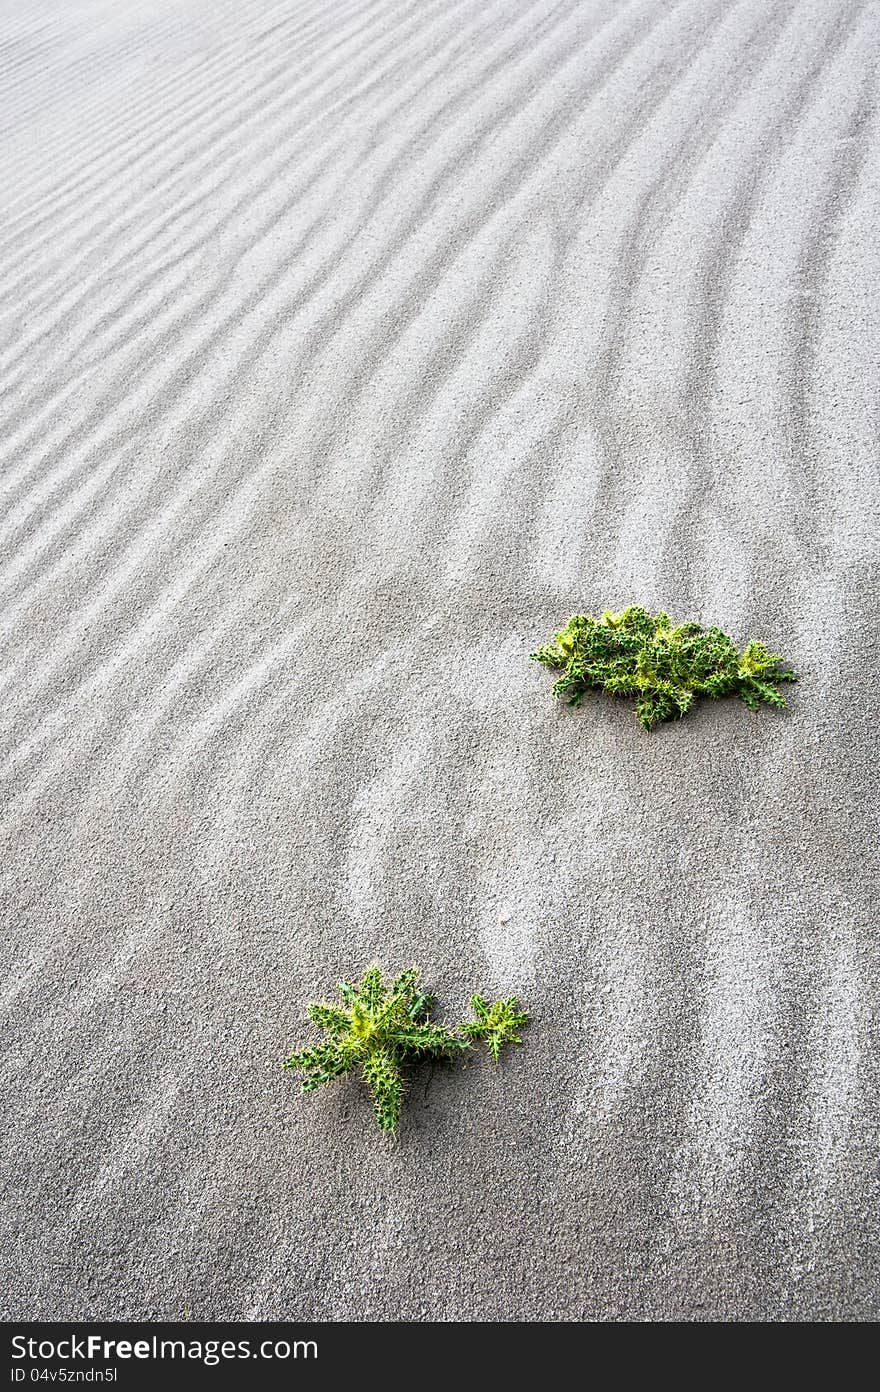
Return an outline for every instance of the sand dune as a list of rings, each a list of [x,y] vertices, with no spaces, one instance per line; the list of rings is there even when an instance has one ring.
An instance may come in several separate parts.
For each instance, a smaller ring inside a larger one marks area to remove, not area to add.
[[[878,6],[841,0],[338,0],[3,1],[0,12],[3,208],[0,226],[0,562],[4,1114],[3,1316],[387,1319],[869,1319],[878,1316],[876,682],[880,131],[876,78]],[[304,1000],[371,960],[422,964],[452,1015],[475,987],[522,994],[536,1017],[526,1046],[503,1065],[416,1077],[397,1144],[381,1139],[355,1086],[303,1100],[278,1062],[301,1038]],[[720,703],[647,737],[626,707],[597,699],[573,713],[552,703],[547,674],[525,659],[569,613],[635,601],[778,646],[803,676],[784,715]]]

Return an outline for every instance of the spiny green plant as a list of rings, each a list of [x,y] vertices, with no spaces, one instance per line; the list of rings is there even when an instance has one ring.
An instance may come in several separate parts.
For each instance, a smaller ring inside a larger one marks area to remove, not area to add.
[[[470,1039],[480,1039],[485,1042],[492,1058],[497,1062],[502,1046],[507,1043],[522,1043],[521,1037],[514,1031],[528,1022],[529,1017],[527,1013],[516,1011],[517,997],[496,1000],[490,1004],[479,993],[471,996],[471,1006],[476,1017],[475,1021],[463,1023],[460,1027],[462,1033]]]
[[[763,701],[781,709],[786,703],[777,684],[796,680],[795,673],[780,666],[782,659],[755,639],[749,642],[741,654],[732,640],[717,627],[702,628],[696,621],[673,625],[665,611],[652,615],[639,606],[631,606],[616,615],[607,611],[600,618],[576,613],[550,643],[530,654],[531,659],[564,672],[553,688],[554,695],[567,697],[568,703],[576,706],[590,688],[599,688],[611,694],[636,698],[636,717],[647,731],[660,722],[685,715],[697,696],[719,697],[736,694],[752,711]]]
[[[359,1070],[372,1096],[377,1123],[382,1130],[393,1131],[399,1121],[405,1086],[406,1065],[420,1059],[449,1059],[468,1050],[473,1042],[482,1038],[496,1061],[503,1044],[522,1042],[514,1030],[528,1021],[527,1013],[516,1013],[517,997],[489,1003],[477,994],[471,1000],[477,1018],[452,1029],[429,1019],[436,998],[420,988],[421,973],[415,967],[401,972],[386,986],[380,967],[371,965],[356,986],[344,980],[336,984],[341,1003],[311,1002],[306,1010],[311,1021],[328,1035],[325,1040],[296,1051],[282,1065],[302,1074],[302,1093],[310,1093],[320,1086],[354,1070]]]

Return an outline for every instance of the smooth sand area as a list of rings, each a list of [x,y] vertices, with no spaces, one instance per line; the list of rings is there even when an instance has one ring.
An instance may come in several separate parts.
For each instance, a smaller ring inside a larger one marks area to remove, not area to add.
[[[0,731],[3,951],[2,1315],[10,1317],[425,1319],[871,1319],[879,1314],[877,994],[877,700],[880,124],[876,78],[880,9],[841,0],[0,0],[0,503]],[[344,1083],[304,1101],[278,1061],[305,1037],[303,1003],[370,961],[422,965],[452,1018],[474,988],[523,995],[535,1018],[526,1046],[502,1062],[416,1075],[397,1142],[379,1136],[360,1088]],[[598,698],[568,712],[528,653],[571,613],[634,602],[766,640],[801,672],[784,714],[719,702],[646,736],[627,705]]]

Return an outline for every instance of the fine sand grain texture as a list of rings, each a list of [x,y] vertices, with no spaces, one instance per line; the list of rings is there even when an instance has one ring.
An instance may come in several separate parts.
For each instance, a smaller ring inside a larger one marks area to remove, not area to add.
[[[0,397],[0,575],[3,979],[2,1315],[6,1317],[425,1319],[870,1319],[879,1315],[877,701],[880,120],[876,71],[880,8],[864,0],[0,0]],[[305,1037],[304,1001],[373,960],[422,964],[451,1018],[473,989],[522,994],[535,1016],[526,1044],[494,1069],[477,1062],[415,1077],[397,1142],[377,1133],[360,1087],[346,1081],[305,1100],[278,1061]],[[569,712],[528,655],[568,614],[636,602],[766,640],[801,672],[784,714],[719,702],[646,736],[629,706],[598,697]]]

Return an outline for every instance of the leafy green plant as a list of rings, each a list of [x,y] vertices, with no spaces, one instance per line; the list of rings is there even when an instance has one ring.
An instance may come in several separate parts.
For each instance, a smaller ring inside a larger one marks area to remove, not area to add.
[[[480,1039],[485,1042],[492,1058],[497,1062],[502,1046],[507,1043],[523,1043],[516,1029],[528,1023],[529,1014],[516,1011],[517,997],[497,1000],[491,1004],[478,994],[471,996],[471,1005],[476,1017],[475,1021],[463,1023],[460,1027],[462,1033],[469,1039]]]
[[[496,1061],[503,1044],[522,1042],[514,1030],[528,1021],[528,1014],[516,1012],[517,997],[488,1004],[479,994],[471,997],[476,1019],[453,1028],[430,1021],[435,998],[421,989],[419,971],[413,968],[401,972],[386,986],[380,967],[370,965],[357,985],[342,980],[336,987],[341,1003],[310,1002],[307,1012],[311,1021],[325,1032],[327,1039],[299,1050],[285,1060],[283,1066],[302,1074],[302,1093],[310,1093],[323,1084],[352,1071],[360,1072],[372,1096],[377,1122],[382,1130],[393,1131],[398,1123],[403,1099],[407,1064],[420,1059],[449,1059],[468,1050],[473,1042],[482,1038]]]
[[[554,695],[567,697],[568,703],[576,706],[590,688],[599,688],[613,695],[635,697],[637,718],[646,730],[652,730],[659,722],[684,715],[698,696],[719,697],[736,694],[752,711],[763,701],[777,708],[787,705],[777,684],[797,680],[794,672],[780,667],[781,658],[755,639],[749,642],[741,654],[730,638],[716,627],[704,629],[695,621],[673,625],[665,611],[652,615],[643,608],[634,605],[615,615],[607,611],[599,618],[575,613],[551,643],[530,654],[531,659],[564,672],[553,688]]]

